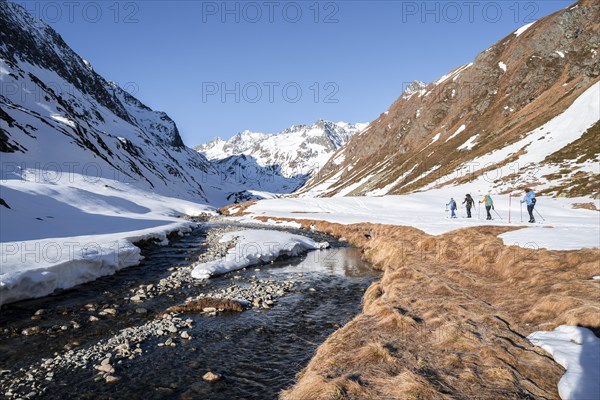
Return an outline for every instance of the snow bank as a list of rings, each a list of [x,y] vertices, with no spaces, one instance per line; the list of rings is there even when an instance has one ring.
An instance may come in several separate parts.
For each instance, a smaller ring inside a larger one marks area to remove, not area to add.
[[[111,275],[124,268],[137,265],[143,259],[138,248],[133,243],[141,240],[154,239],[164,244],[168,243],[167,234],[173,231],[188,232],[190,223],[166,225],[160,229],[152,229],[139,232],[137,236],[123,238],[119,235],[106,235],[71,237],[32,241],[1,243],[0,247],[2,251],[1,259],[2,269],[0,275],[0,305],[26,299],[46,296],[58,289],[67,289],[96,279],[103,276]]]
[[[564,400],[600,399],[600,340],[588,329],[580,327],[563,325],[558,327],[553,331],[541,331],[533,333],[527,337],[533,344],[542,348],[552,355],[555,361],[565,368],[566,372],[558,384],[559,395]]]
[[[583,248],[590,248],[599,247],[600,243],[600,228],[598,225],[594,226],[578,226],[574,225],[570,227],[545,227],[538,225],[534,225],[530,227],[505,233],[498,236],[507,245],[517,245],[521,247],[527,247],[534,248],[539,247],[554,250],[575,250]]]
[[[219,240],[223,243],[236,240],[235,246],[230,249],[225,257],[218,260],[196,265],[192,272],[192,277],[196,279],[207,279],[212,276],[222,274],[254,265],[270,262],[282,256],[297,256],[309,250],[329,248],[328,242],[318,243],[309,238],[284,232],[271,230],[245,230],[227,233]]]
[[[120,269],[139,264],[141,258],[140,251],[133,243],[145,239],[153,239],[166,244],[168,233],[189,231],[194,223],[181,219],[180,215],[195,215],[214,212],[212,207],[179,199],[167,197],[118,181],[75,174],[65,174],[52,180],[40,180],[41,175],[29,169],[20,179],[6,179],[2,181],[1,196],[11,208],[0,207],[0,305],[30,298],[43,297],[59,289],[66,289],[116,272]]]

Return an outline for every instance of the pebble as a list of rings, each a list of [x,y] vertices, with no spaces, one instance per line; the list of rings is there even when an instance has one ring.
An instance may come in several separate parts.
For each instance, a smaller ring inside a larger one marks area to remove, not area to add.
[[[164,387],[160,387],[156,388],[156,391],[162,395],[168,396],[173,394],[173,389]]]
[[[95,322],[99,320],[98,318],[92,315],[92,316],[89,317],[89,322]]]
[[[30,336],[40,332],[41,328],[37,326],[35,326],[33,327],[27,328],[22,331],[22,335],[26,336]]]
[[[115,371],[114,367],[113,367],[109,364],[105,364],[103,365],[95,366],[95,367],[98,371],[110,374],[114,373]]]
[[[177,327],[175,325],[171,325],[167,328],[168,332],[173,333],[177,333],[178,331]]]
[[[121,379],[112,375],[107,375],[105,379],[106,383],[110,384],[113,383],[114,383],[120,380]]]
[[[184,339],[189,340],[191,338],[188,332],[187,331],[183,331],[181,334],[181,338]]]
[[[215,382],[220,380],[221,378],[222,377],[218,374],[217,374],[210,371],[206,373],[205,373],[202,378],[206,381],[209,382]]]
[[[141,314],[145,314],[149,311],[147,309],[143,308],[137,308],[136,311],[136,313]]]

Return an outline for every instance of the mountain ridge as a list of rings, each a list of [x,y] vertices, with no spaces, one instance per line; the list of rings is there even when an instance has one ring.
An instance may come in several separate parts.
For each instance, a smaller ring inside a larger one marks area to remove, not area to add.
[[[241,178],[238,182],[241,191],[235,196],[236,202],[264,198],[264,195],[255,195],[252,191],[270,192],[276,194],[289,194],[297,190],[325,164],[333,152],[342,147],[355,134],[365,128],[368,124],[339,122],[336,123],[321,119],[312,124],[297,124],[274,134],[259,133],[246,130],[238,133],[226,141],[217,136],[207,143],[193,148],[208,159],[216,170],[227,176],[237,176]]]
[[[42,176],[50,166],[62,175],[74,174],[85,175],[93,172],[98,177],[120,180],[144,190],[151,190],[160,194],[217,206],[225,204],[230,193],[237,191],[236,185],[225,182],[207,159],[184,144],[176,124],[165,112],[153,110],[113,82],[96,73],[91,65],[69,47],[58,33],[43,21],[34,18],[19,4],[1,0],[0,9],[0,73],[3,89],[0,95],[0,151],[2,155],[2,179],[28,180],[31,175]],[[26,173],[40,169],[41,173]]]
[[[598,45],[600,38],[598,31],[599,6],[591,1],[582,1],[513,32],[477,56],[472,62],[459,67],[425,86],[417,82],[410,85],[390,107],[342,149],[338,150],[316,176],[298,194],[307,196],[368,195],[401,194],[430,188],[467,183],[485,174],[500,170],[498,179],[490,179],[489,188],[502,192],[531,185],[549,195],[598,195],[597,175],[591,169],[591,164],[572,162],[568,167],[565,160],[551,164],[542,157],[532,158],[530,150],[543,151],[538,144],[532,146],[533,139],[501,160],[494,160],[492,153],[516,143],[567,110],[576,100],[599,81]],[[561,139],[561,133],[556,131],[546,137],[548,157],[560,149],[553,146]],[[572,135],[575,140],[599,120],[596,104],[592,116],[584,115],[589,124]],[[491,156],[492,165],[474,167],[468,163]],[[556,175],[566,168],[578,179]],[[597,150],[591,139],[586,144]],[[597,152],[589,161],[599,159]],[[540,177],[531,175],[540,170]],[[459,172],[471,168],[470,173]],[[344,162],[333,163],[336,158]]]

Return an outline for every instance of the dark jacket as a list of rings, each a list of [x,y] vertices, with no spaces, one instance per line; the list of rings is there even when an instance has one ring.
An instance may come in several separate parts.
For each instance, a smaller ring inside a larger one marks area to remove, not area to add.
[[[466,204],[467,209],[468,208],[472,208],[474,205],[474,199],[469,195],[467,195],[464,200],[462,204]]]

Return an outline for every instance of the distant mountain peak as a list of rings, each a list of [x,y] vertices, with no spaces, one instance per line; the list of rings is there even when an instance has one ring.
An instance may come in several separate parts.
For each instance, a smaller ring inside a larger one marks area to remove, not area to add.
[[[216,138],[205,144],[194,148],[210,160],[215,169],[232,173],[236,171],[251,171],[256,176],[252,179],[244,179],[241,186],[242,190],[236,196],[240,201],[255,198],[249,195],[247,191],[258,190],[275,193],[290,193],[299,188],[328,161],[332,154],[349,141],[352,136],[363,129],[368,124],[354,124],[343,122],[336,122],[320,119],[311,124],[296,124],[276,134],[268,134],[245,131],[238,133],[228,140]],[[240,173],[248,178],[250,173]]]
[[[427,86],[424,82],[418,80],[414,80],[406,87],[402,94],[402,98],[406,99],[410,99],[414,94],[418,93],[423,94]]]

